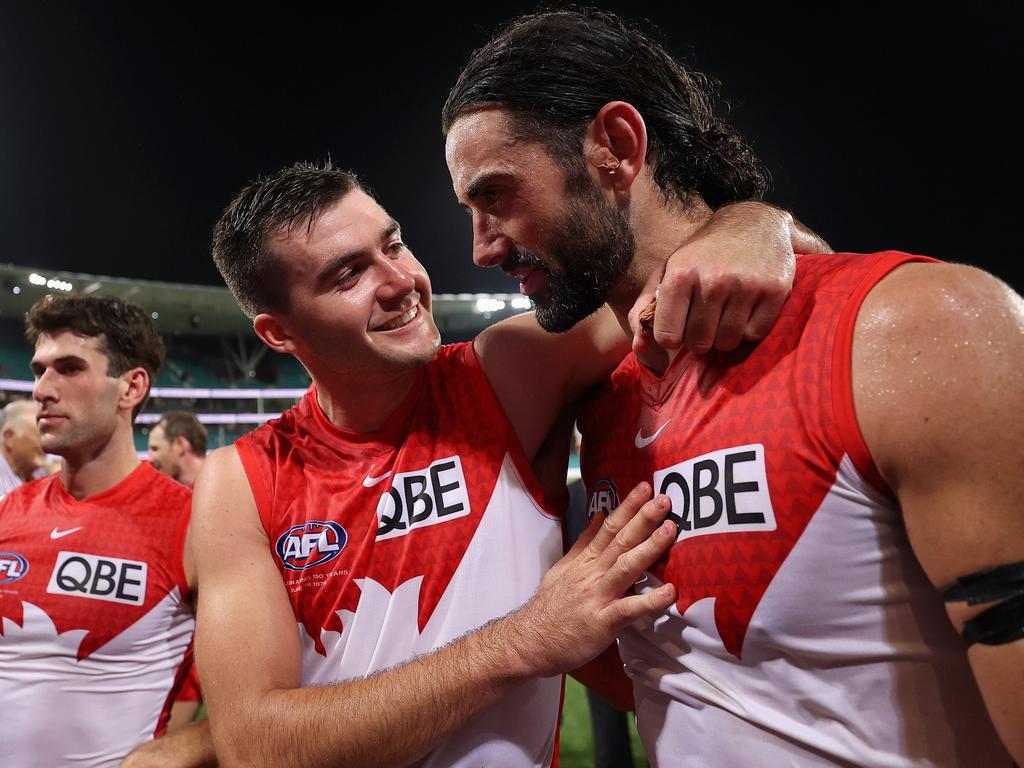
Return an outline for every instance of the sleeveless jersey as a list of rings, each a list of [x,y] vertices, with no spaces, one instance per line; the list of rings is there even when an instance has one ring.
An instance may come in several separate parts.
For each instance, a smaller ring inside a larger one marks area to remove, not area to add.
[[[191,664],[191,646],[194,624],[181,557],[190,509],[191,492],[144,462],[114,488],[80,501],[66,493],[58,474],[30,482],[9,494],[0,505],[0,713],[0,761],[8,766],[118,766],[131,748],[163,732],[173,696]]]
[[[561,521],[543,508],[542,493],[518,440],[482,370],[471,343],[443,347],[420,372],[411,393],[377,433],[357,434],[339,429],[324,416],[312,388],[294,409],[236,442],[277,565],[289,595],[302,642],[302,685],[320,685],[368,675],[431,651],[521,606],[533,596],[545,572],[562,554]],[[556,741],[561,683],[556,677],[529,681],[448,736],[416,766],[550,766]]]
[[[851,384],[851,347],[857,312],[870,289],[895,267],[922,258],[889,252],[867,256],[843,254],[799,258],[794,290],[768,338],[730,353],[680,354],[660,379],[629,356],[590,404],[581,423],[584,440],[582,465],[592,512],[606,510],[640,481],[651,482],[656,492],[669,494],[679,531],[675,547],[648,574],[641,591],[670,581],[678,587],[678,603],[649,624],[628,629],[620,637],[620,650],[635,689],[638,726],[653,766],[837,765],[906,767],[942,765],[1010,766],[1010,761],[990,722],[967,663],[965,648],[910,549],[896,502],[873,464],[855,418]]]

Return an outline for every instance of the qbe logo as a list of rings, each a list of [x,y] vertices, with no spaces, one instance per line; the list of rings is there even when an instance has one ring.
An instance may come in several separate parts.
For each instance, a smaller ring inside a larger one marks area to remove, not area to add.
[[[276,543],[276,552],[285,568],[294,571],[302,571],[330,561],[339,556],[347,543],[348,535],[344,528],[339,523],[328,521],[309,521],[303,524],[293,526],[280,536]]]
[[[27,559],[19,554],[11,552],[0,552],[0,584],[5,584],[13,582],[23,578],[30,568]]]
[[[86,598],[133,605],[142,605],[145,600],[148,567],[147,563],[77,552],[63,551],[58,554],[46,593]]]
[[[381,498],[377,507],[379,524],[376,540],[396,538],[406,535],[416,528],[431,526],[469,515],[470,504],[460,459],[457,455],[435,461],[423,469],[395,475],[390,489]]]
[[[654,473],[654,486],[657,493],[669,495],[673,509],[668,515],[678,526],[677,540],[712,534],[776,530],[776,523],[767,484],[763,444],[754,444],[714,451]]]
[[[599,513],[607,516],[618,507],[620,502],[616,486],[610,479],[601,479],[595,484],[589,500],[587,515],[587,523],[592,522],[595,516]]]

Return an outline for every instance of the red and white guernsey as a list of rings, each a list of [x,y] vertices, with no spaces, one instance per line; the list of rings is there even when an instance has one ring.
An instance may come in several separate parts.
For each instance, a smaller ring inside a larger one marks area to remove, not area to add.
[[[282,417],[240,439],[236,444],[297,620],[303,650],[302,685],[320,685],[365,676],[429,652],[521,606],[533,596],[545,572],[562,554],[561,522],[543,508],[541,491],[517,438],[479,364],[471,343],[442,347],[435,359],[421,369],[412,392],[377,433],[357,434],[338,429],[322,414],[313,389]],[[561,679],[531,680],[450,735],[416,765],[530,767],[551,765],[557,732]]]
[[[14,490],[0,505],[0,756],[2,764],[16,766],[118,766],[131,748],[163,732],[173,696],[191,663],[191,646],[194,624],[182,561],[183,542],[190,511],[190,490],[143,463],[117,486],[79,502],[65,491],[58,475],[36,480]]]
[[[679,601],[667,613],[621,634],[619,647],[635,688],[639,730],[653,766],[694,766],[1009,766],[1011,762],[991,725],[968,666],[964,646],[909,547],[898,508],[866,449],[853,410],[850,365],[855,318],[866,294],[893,268],[919,257],[889,252],[866,256],[843,254],[799,258],[795,288],[769,337],[760,344],[700,357],[681,353],[660,380],[628,356],[589,407],[583,420],[584,448],[582,464],[593,511],[604,510],[641,480],[671,497],[680,530],[676,546],[648,573],[646,589],[671,581],[678,587]]]

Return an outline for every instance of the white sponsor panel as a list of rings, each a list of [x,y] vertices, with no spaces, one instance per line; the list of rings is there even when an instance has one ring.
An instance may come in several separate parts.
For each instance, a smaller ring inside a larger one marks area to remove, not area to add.
[[[672,502],[671,516],[679,527],[677,540],[712,534],[775,530],[776,522],[768,488],[762,443],[728,448],[711,452],[658,471],[654,475],[655,492],[668,495]]]
[[[468,515],[470,511],[470,503],[459,455],[433,461],[427,468],[394,475],[389,490],[381,496],[377,509],[379,525],[376,539],[381,540],[401,537],[418,528],[439,524]]]
[[[62,551],[58,553],[47,589],[48,593],[53,594],[80,597],[124,604],[141,605],[145,602],[147,574],[148,568],[147,563],[72,551]]]

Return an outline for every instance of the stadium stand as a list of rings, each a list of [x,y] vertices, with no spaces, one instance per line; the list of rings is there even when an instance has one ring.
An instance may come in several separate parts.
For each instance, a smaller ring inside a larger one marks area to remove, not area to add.
[[[168,359],[154,386],[151,399],[137,421],[134,438],[137,450],[145,457],[149,430],[164,410],[193,410],[208,429],[210,449],[227,444],[291,406],[310,385],[309,375],[294,358],[269,351],[253,334],[249,320],[240,313],[228,289],[41,270],[0,263],[0,407],[11,398],[24,398],[31,392],[32,378],[29,368],[31,353],[23,337],[23,317],[32,303],[49,293],[70,292],[111,294],[135,302],[149,312],[167,345]],[[529,302],[518,295],[492,294],[434,294],[433,313],[445,343],[470,339],[491,323],[529,308]]]

